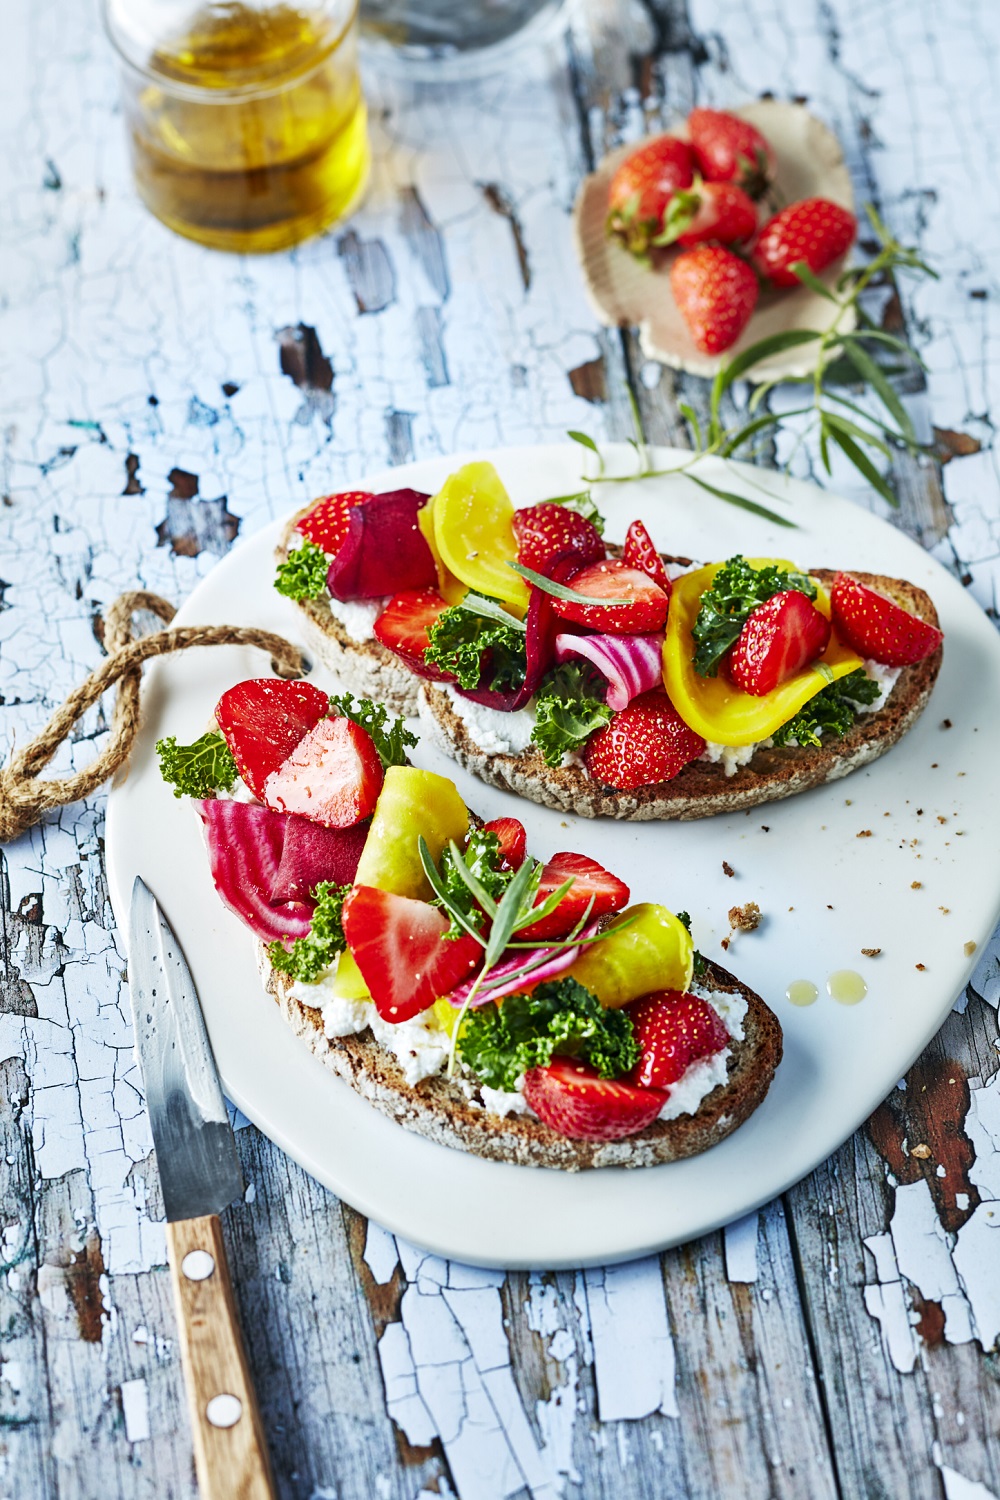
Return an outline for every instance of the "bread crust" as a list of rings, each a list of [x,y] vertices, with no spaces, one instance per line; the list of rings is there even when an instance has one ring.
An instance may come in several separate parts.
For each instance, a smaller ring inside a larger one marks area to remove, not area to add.
[[[713,989],[742,994],[748,1005],[742,1041],[731,1041],[727,1080],[705,1097],[695,1114],[657,1122],[625,1140],[598,1142],[567,1139],[529,1115],[502,1117],[489,1114],[467,1094],[459,1082],[440,1075],[409,1085],[396,1059],[376,1041],[369,1029],[356,1036],[329,1038],[324,1033],[321,1013],[299,1001],[287,976],[276,972],[268,961],[266,944],[257,942],[258,965],[265,988],[295,1032],[327,1067],[388,1118],[433,1141],[495,1161],[572,1171],[603,1167],[641,1168],[677,1160],[707,1151],[741,1125],[765,1098],[782,1053],[782,1031],[777,1018],[762,999],[723,968],[707,961],[702,982]]]
[[[881,756],[905,734],[926,707],[941,665],[942,649],[931,656],[903,670],[887,699],[877,711],[859,717],[848,733],[813,747],[784,746],[758,750],[749,763],[727,778],[723,765],[697,761],[688,765],[672,780],[623,793],[594,781],[582,766],[548,767],[536,746],[516,755],[484,751],[476,744],[452,706],[447,692],[435,683],[421,683],[418,713],[431,739],[464,767],[487,783],[555,809],[593,818],[605,816],[630,821],[687,820],[736,812],[784,798],[847,775]],[[863,572],[849,574],[866,586],[877,589],[936,626],[939,619],[932,601],[925,591],[906,581]],[[813,569],[810,575],[829,588],[835,575],[831,570]]]

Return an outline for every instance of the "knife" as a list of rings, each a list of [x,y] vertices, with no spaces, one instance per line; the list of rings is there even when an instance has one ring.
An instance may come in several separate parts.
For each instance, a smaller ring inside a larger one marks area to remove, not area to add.
[[[129,934],[129,976],[136,1042],[166,1213],[167,1246],[194,1442],[196,1468],[202,1500],[272,1500],[275,1494],[265,1438],[242,1340],[218,1214],[244,1191],[241,1170],[195,985],[174,933],[145,882],[137,876],[133,885]]]

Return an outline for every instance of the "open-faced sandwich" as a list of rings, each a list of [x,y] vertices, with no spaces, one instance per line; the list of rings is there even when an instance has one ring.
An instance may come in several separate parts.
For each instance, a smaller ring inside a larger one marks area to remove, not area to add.
[[[524,827],[512,817],[483,824],[468,811],[451,780],[406,763],[415,737],[372,703],[329,697],[312,684],[265,679],[242,682],[223,694],[216,711],[217,726],[191,745],[160,741],[161,770],[176,792],[196,798],[217,891],[256,936],[261,979],[286,1019],[323,1062],[382,1112],[423,1136],[491,1159],[571,1170],[608,1165],[639,1167],[697,1154],[735,1130],[764,1099],[782,1052],[781,1028],[764,1001],[726,971],[695,953],[686,918],[652,902],[629,906],[629,886],[590,857],[560,852],[543,864],[527,856]]]
[[[491,464],[477,462],[454,473],[434,498],[414,491],[328,496],[291,519],[279,549],[278,588],[299,602],[308,636],[322,659],[350,689],[419,716],[448,753],[483,780],[558,809],[637,820],[699,817],[749,808],[849,774],[890,749],[926,706],[940,666],[942,637],[932,599],[911,582],[865,573],[802,569],[788,560],[734,558],[703,566],[657,553],[641,520],[632,523],[622,549],[607,545],[593,514],[553,500],[515,510]]]

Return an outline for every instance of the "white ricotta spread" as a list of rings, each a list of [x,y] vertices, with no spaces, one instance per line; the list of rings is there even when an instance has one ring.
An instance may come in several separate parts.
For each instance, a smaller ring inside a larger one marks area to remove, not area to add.
[[[773,743],[773,739],[768,739],[743,746],[729,746],[713,742],[706,742],[706,748],[698,760],[714,764],[721,762],[727,778],[732,777],[738,769],[747,764],[759,748],[769,748]]]
[[[535,715],[531,706],[512,712],[503,712],[475,703],[448,686],[444,689],[448,694],[451,706],[477,747],[488,753],[518,755],[528,747],[535,724]]]
[[[695,1113],[703,1100],[714,1088],[726,1081],[730,1047],[725,1047],[715,1054],[692,1063],[672,1087],[658,1118],[662,1120],[672,1120],[682,1115]],[[744,1022],[749,1004],[742,994],[711,990],[693,983],[691,991],[708,1001],[720,1016],[733,1040],[742,1040],[744,1033]]]
[[[487,1113],[504,1118],[513,1115],[534,1115],[521,1090],[523,1076],[518,1080],[516,1090],[512,1092],[492,1089],[484,1085],[480,1086],[479,1091],[484,1109]]]
[[[346,634],[357,644],[374,639],[374,624],[385,608],[389,600],[387,596],[373,599],[345,601],[329,598],[328,603],[332,615],[342,626]]]

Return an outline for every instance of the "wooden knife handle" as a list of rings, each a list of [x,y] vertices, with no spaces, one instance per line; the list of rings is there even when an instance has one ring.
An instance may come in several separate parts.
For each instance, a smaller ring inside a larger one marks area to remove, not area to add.
[[[182,1360],[193,1432],[196,1469],[202,1500],[272,1500],[275,1494],[265,1438],[242,1339],[219,1218],[213,1215],[167,1224],[167,1247],[178,1318]]]

